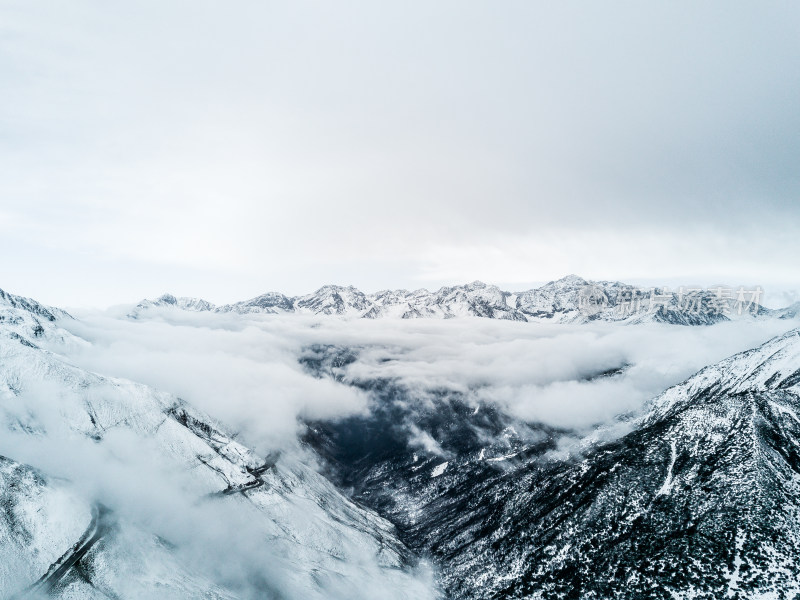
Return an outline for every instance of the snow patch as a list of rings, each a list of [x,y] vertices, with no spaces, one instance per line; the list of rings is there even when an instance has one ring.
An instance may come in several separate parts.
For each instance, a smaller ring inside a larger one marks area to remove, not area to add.
[[[664,495],[668,495],[671,491],[673,483],[673,468],[676,460],[677,454],[675,441],[671,440],[671,459],[665,480],[656,495],[659,496]]]
[[[443,474],[446,470],[450,461],[445,462],[440,464],[436,466],[433,470],[431,474],[431,478],[437,477]]]

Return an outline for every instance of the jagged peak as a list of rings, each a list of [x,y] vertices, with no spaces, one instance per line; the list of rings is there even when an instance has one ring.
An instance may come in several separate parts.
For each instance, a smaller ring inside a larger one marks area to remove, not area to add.
[[[357,288],[352,285],[326,284],[321,287],[311,294],[312,295],[328,292],[350,291],[351,292],[363,293]]]
[[[540,288],[556,286],[560,287],[569,286],[574,286],[585,285],[589,284],[589,281],[575,274],[569,274],[559,279],[551,281]]]
[[[261,300],[272,299],[278,299],[276,298],[285,299],[291,299],[291,297],[278,292],[273,291],[264,293],[245,301],[242,302],[246,304],[257,302]]]
[[[153,300],[145,299],[138,303],[133,312],[128,316],[136,317],[136,312],[153,307],[170,308],[199,312],[212,310],[216,307],[211,303],[201,298],[191,297],[178,297],[170,293],[166,293]]]
[[[449,286],[444,286],[438,289],[435,293],[439,295],[446,295],[451,293],[460,291],[467,292],[471,292],[491,288],[495,288],[496,286],[486,284],[478,279],[470,283],[460,284]]]

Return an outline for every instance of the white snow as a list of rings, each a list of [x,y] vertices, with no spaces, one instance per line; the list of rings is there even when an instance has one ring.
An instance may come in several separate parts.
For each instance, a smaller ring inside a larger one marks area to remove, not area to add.
[[[658,496],[663,495],[667,495],[671,492],[673,481],[673,468],[677,457],[676,444],[673,439],[671,442],[671,459],[665,480],[656,495]]]
[[[488,463],[489,462],[498,462],[506,460],[513,457],[517,456],[518,452],[514,452],[516,453],[513,453],[497,457],[486,459]]]
[[[436,466],[433,470],[431,474],[431,478],[437,477],[443,474],[446,470],[450,461],[446,461]]]
[[[736,553],[734,559],[733,571],[728,574],[728,589],[726,595],[727,597],[731,597],[735,595],[739,588],[740,569],[744,561],[742,560],[741,556],[744,544],[744,535],[741,531],[737,531],[735,546]]]

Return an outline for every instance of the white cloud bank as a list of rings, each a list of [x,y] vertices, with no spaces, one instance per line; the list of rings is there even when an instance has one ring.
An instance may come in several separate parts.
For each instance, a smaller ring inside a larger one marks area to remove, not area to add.
[[[68,327],[92,343],[88,348],[72,351],[71,358],[84,368],[137,380],[176,394],[240,432],[243,438],[264,450],[287,443],[298,432],[297,418],[328,419],[368,411],[369,399],[360,389],[331,380],[311,377],[297,361],[304,349],[315,344],[358,348],[358,360],[346,368],[344,384],[361,379],[392,378],[414,390],[448,389],[466,394],[471,401],[495,402],[514,417],[559,427],[581,429],[611,421],[616,415],[638,410],[650,398],[703,367],[785,331],[792,323],[775,320],[729,322],[710,327],[529,324],[479,319],[458,319],[442,321],[354,320],[297,316],[249,316],[187,313],[167,309],[143,321],[131,321],[106,314],[88,314]],[[600,373],[623,366],[625,370],[615,377],[597,377]]]

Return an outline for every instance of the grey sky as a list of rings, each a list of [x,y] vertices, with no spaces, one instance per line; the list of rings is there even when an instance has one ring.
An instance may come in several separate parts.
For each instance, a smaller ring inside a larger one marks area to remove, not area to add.
[[[273,289],[301,294],[328,282],[351,283],[368,291],[384,287],[430,287],[479,278],[513,288],[575,272],[593,278],[800,286],[800,167],[800,6],[791,3],[691,2],[345,2],[6,2],[0,9],[0,287],[62,305],[105,305],[169,291],[226,303]]]

